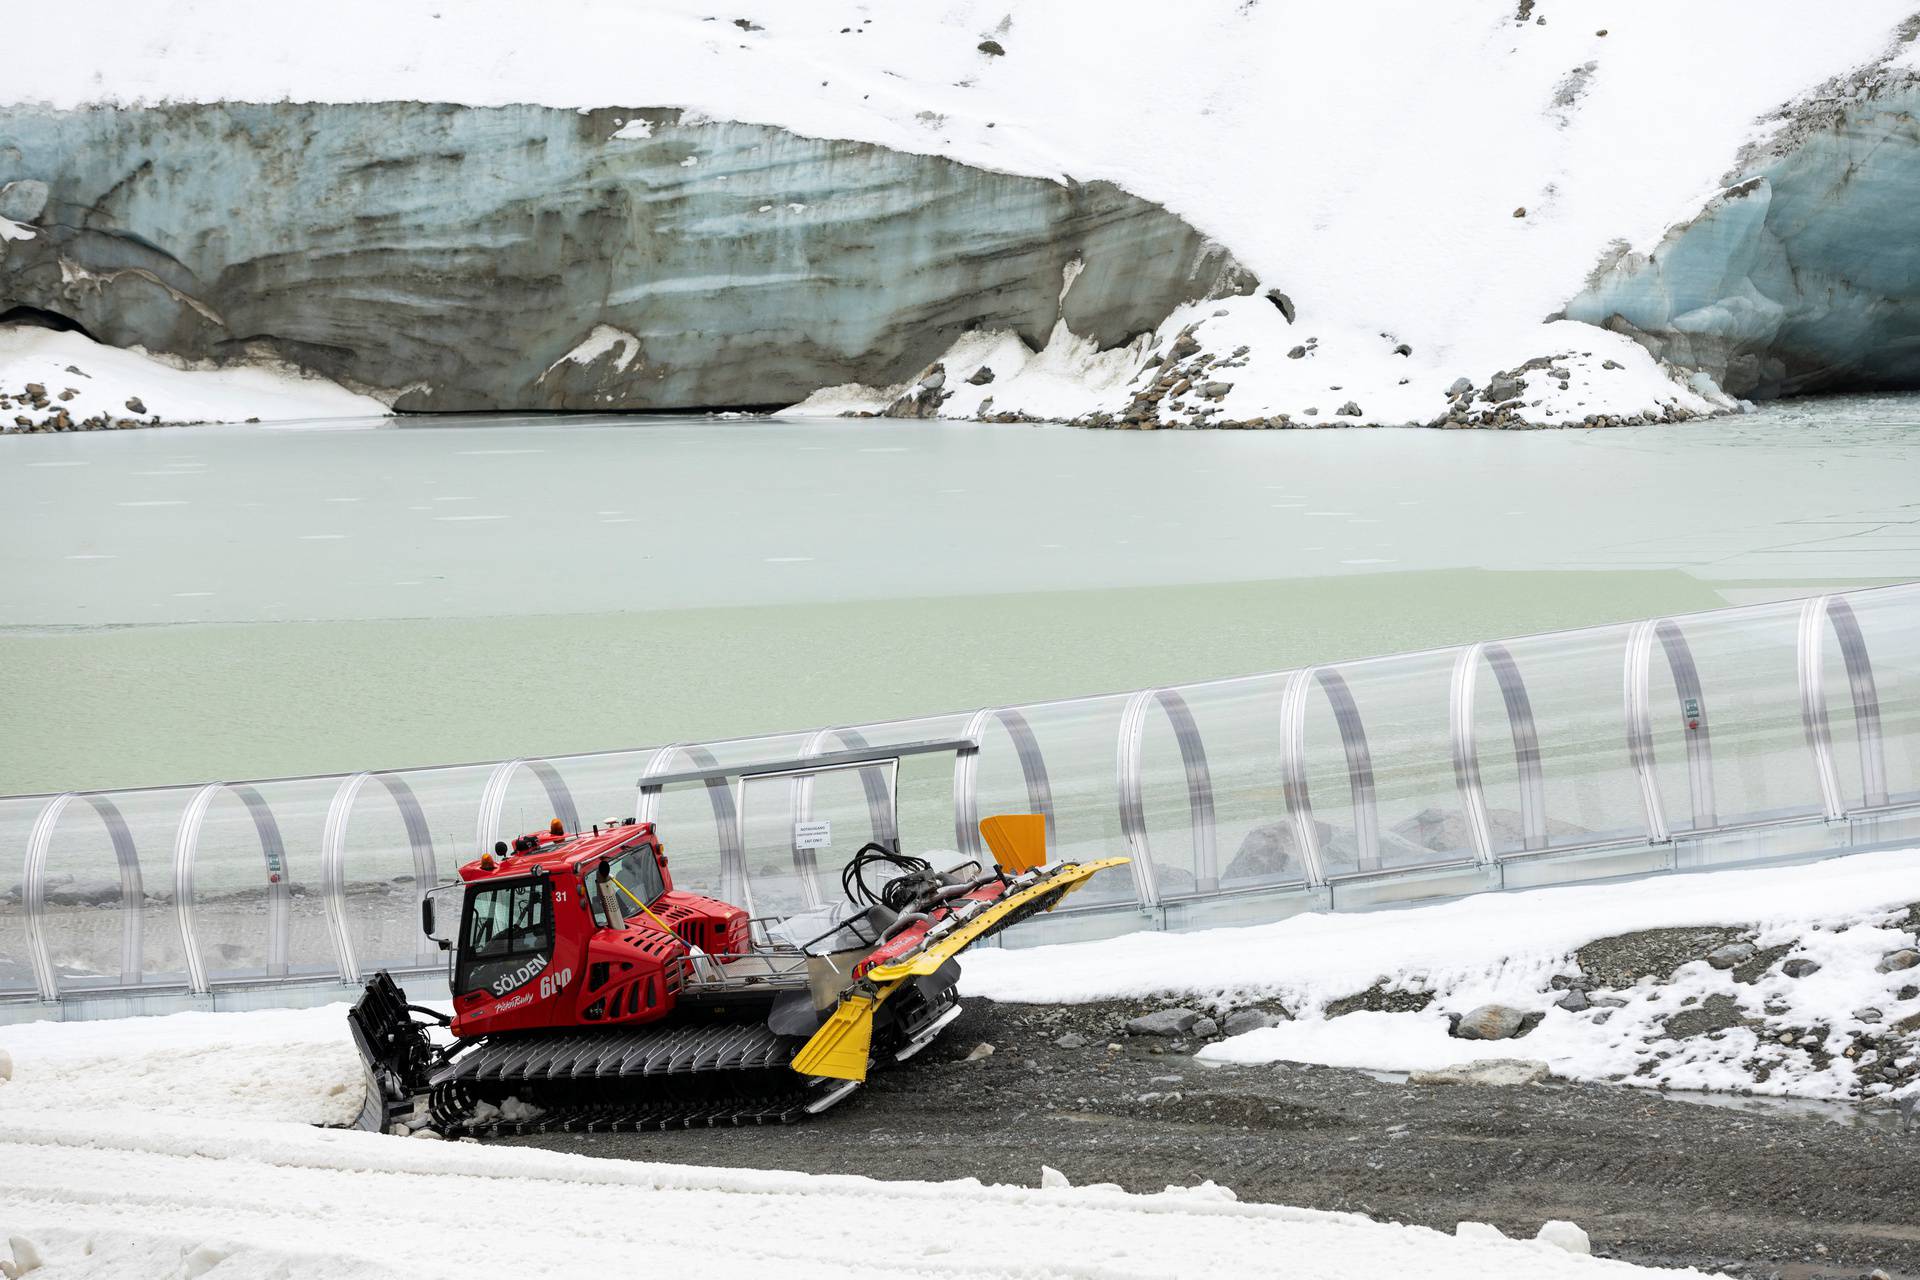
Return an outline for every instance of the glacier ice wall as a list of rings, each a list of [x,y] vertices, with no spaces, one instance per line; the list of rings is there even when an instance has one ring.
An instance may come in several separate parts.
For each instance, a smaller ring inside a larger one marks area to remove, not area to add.
[[[239,104],[0,110],[0,198],[34,233],[0,244],[0,315],[15,307],[59,314],[110,344],[220,362],[268,353],[390,398],[400,410],[656,409],[793,403],[825,384],[896,382],[913,374],[970,329],[1008,329],[1038,348],[1058,321],[1107,348],[1149,331],[1182,302],[1251,291],[1254,281],[1227,253],[1173,214],[1114,187],[1012,176],[868,144],[801,137],[777,128],[702,120],[674,110],[574,110],[392,102],[363,104]]]
[[[1764,161],[1754,164],[1687,221],[1672,228],[1649,254],[1622,253],[1568,305],[1565,316],[1630,334],[1663,359],[1710,372],[1728,393],[1756,398],[1824,391],[1920,388],[1920,88],[1903,77],[1807,104]]]

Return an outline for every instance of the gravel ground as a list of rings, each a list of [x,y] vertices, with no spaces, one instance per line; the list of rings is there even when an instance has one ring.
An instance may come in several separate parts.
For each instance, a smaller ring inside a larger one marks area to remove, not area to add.
[[[625,1135],[545,1135],[504,1141],[600,1156],[710,1165],[862,1173],[886,1179],[976,1179],[1036,1186],[1042,1162],[1081,1182],[1109,1181],[1140,1192],[1213,1178],[1246,1199],[1348,1211],[1449,1230],[1461,1220],[1485,1221],[1529,1238],[1547,1218],[1568,1218],[1590,1231],[1597,1253],[1646,1263],[1702,1266],[1746,1277],[1920,1276],[1920,1133],[1877,1119],[1857,1124],[1695,1105],[1648,1092],[1601,1086],[1411,1086],[1357,1072],[1307,1066],[1207,1067],[1166,1041],[1119,1034],[1137,1004],[1003,1005],[971,999],[963,1016],[918,1061],[877,1075],[869,1088],[824,1117],[794,1127]],[[995,1046],[990,1057],[965,1059],[981,1043]]]

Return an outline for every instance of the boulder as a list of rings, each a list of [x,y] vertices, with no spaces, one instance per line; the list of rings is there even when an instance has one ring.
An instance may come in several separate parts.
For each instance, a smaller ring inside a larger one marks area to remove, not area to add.
[[[971,375],[966,381],[971,385],[986,385],[992,383],[996,376],[993,370],[987,366],[982,366]]]
[[[979,52],[992,56],[1004,56],[1006,50],[996,39],[984,39],[976,47]]]
[[[1538,1084],[1550,1078],[1551,1073],[1547,1063],[1535,1060],[1497,1059],[1483,1059],[1463,1064],[1457,1064],[1429,1071],[1416,1071],[1409,1074],[1409,1083],[1417,1085],[1463,1085],[1518,1086]]]
[[[1255,1030],[1277,1025],[1284,1020],[1264,1010],[1253,1008],[1235,1009],[1227,1015],[1224,1021],[1224,1033],[1229,1036],[1236,1036]]]
[[[1461,1017],[1452,1030],[1452,1036],[1469,1040],[1501,1040],[1515,1037],[1519,1034],[1528,1016],[1526,1011],[1500,1004],[1488,1004],[1476,1008]]]
[[[1709,952],[1705,958],[1715,970],[1729,970],[1755,956],[1756,948],[1752,943],[1741,941],[1723,945]]]
[[[1797,957],[1787,960],[1782,966],[1782,971],[1787,977],[1797,979],[1819,972],[1822,966],[1817,962],[1807,957]]]
[[[1054,1042],[1057,1047],[1067,1050],[1075,1050],[1085,1047],[1089,1042],[1086,1037],[1074,1032],[1068,1032],[1058,1037]]]
[[[1570,1012],[1583,1012],[1592,1006],[1586,991],[1578,988],[1568,990],[1556,1003],[1557,1007]]]
[[[1184,1035],[1191,1031],[1202,1016],[1195,1010],[1177,1007],[1157,1010],[1130,1020],[1126,1028],[1130,1034],[1169,1037]]]
[[[1456,398],[1473,391],[1473,383],[1467,378],[1463,376],[1456,379],[1447,389],[1446,393],[1449,398]]]
[[[1191,1034],[1198,1038],[1207,1039],[1218,1035],[1220,1029],[1218,1023],[1211,1017],[1203,1016],[1196,1020],[1191,1029]]]
[[[1290,325],[1295,321],[1296,315],[1295,306],[1288,296],[1277,288],[1267,289],[1265,296],[1279,310]]]
[[[1920,950],[1906,948],[1892,952],[1876,965],[1876,972],[1887,973],[1911,969],[1920,964]]]

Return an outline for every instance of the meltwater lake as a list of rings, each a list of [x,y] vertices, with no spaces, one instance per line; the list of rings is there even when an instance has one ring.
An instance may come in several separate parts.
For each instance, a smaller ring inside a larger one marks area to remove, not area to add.
[[[1665,427],[1512,433],[1363,430],[1126,433],[969,423],[649,417],[422,418],[17,437],[0,442],[0,688],[12,732],[0,739],[0,794],[240,778],[636,746],[1131,688],[1920,577],[1920,396],[1789,401],[1743,417]]]

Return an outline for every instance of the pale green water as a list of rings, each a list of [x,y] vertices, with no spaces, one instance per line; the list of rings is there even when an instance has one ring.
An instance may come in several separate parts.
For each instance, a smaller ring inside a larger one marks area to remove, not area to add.
[[[675,420],[418,420],[380,430],[193,429],[8,439],[0,455],[0,698],[14,731],[0,741],[0,793],[270,775],[582,750],[856,721],[1194,679],[1715,605],[1836,585],[1920,577],[1920,402],[1901,396],[1792,406],[1722,422],[1627,431],[1506,434],[1393,431],[1138,434],[959,424]]]

